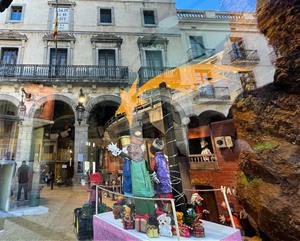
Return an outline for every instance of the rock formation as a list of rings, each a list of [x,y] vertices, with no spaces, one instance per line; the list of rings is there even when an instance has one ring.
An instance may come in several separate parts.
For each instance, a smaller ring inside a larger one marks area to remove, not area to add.
[[[300,52],[300,0],[259,0],[257,9],[258,25],[262,33],[266,36],[278,55],[279,58],[277,59],[276,64],[277,69],[274,78],[274,84],[291,91],[300,91],[300,80],[299,76],[300,72],[300,60],[299,56]]]
[[[236,101],[232,107],[233,118],[237,129],[238,138],[248,141],[253,150],[252,152],[245,151],[240,154],[240,166],[241,170],[238,180],[237,190],[240,201],[248,213],[255,221],[264,240],[279,241],[300,241],[300,235],[300,68],[300,25],[299,0],[268,0],[258,2],[258,26],[269,40],[279,56],[276,63],[277,70],[274,77],[274,83],[241,96]]]

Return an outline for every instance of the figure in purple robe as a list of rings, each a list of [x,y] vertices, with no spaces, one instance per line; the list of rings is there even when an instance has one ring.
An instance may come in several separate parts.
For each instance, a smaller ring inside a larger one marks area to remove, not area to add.
[[[152,176],[155,181],[155,189],[158,196],[165,196],[165,194],[172,194],[172,187],[170,178],[170,174],[168,160],[166,156],[163,153],[164,144],[163,141],[157,138],[158,139],[155,139],[151,147],[151,151],[154,156],[154,158],[151,164],[151,168],[153,172]]]

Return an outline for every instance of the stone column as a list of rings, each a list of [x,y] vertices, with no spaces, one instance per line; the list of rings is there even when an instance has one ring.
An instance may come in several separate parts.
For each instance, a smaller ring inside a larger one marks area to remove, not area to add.
[[[22,161],[24,160],[28,162],[29,161],[33,161],[33,129],[34,131],[33,125],[33,121],[31,120],[26,119],[20,124],[19,128],[18,139],[16,153],[16,161],[18,166],[21,165]]]
[[[26,161],[28,166],[30,166],[31,170],[33,170],[33,166],[34,154],[33,156],[34,149],[33,151],[34,135],[33,137],[34,132],[33,121],[29,119],[25,119],[24,121],[20,122],[19,127],[17,145],[15,162],[16,160],[16,171],[18,170],[22,163],[22,161]],[[18,182],[16,172],[14,176],[11,189],[13,194],[11,197],[11,201],[10,204],[12,208],[15,207],[16,203],[17,194]],[[32,186],[31,187],[32,183],[29,183],[29,190],[31,190]],[[31,196],[29,196],[31,192],[29,192],[28,195],[31,200]],[[34,171],[32,177],[32,179],[34,179]],[[25,204],[28,205],[30,204]]]
[[[20,54],[19,63],[23,63],[24,54],[25,44],[25,40],[22,40]]]
[[[92,51],[93,65],[97,65],[98,64],[97,61],[97,53],[96,44],[94,41],[92,44]]]
[[[31,190],[30,195],[31,193],[30,200],[30,206],[38,206],[40,202],[39,203],[40,193],[40,171],[42,156],[42,150],[44,135],[44,128],[39,128],[34,131],[33,136],[32,146],[33,152],[33,160],[32,167],[33,172],[32,175],[32,179]]]
[[[83,174],[84,168],[83,162],[89,160],[87,160],[88,156],[88,149],[87,145],[88,139],[88,125],[84,123],[83,122],[80,126],[77,122],[75,125],[75,130],[74,151],[74,177],[73,179],[74,183],[79,182],[80,180],[80,175]]]
[[[74,63],[74,43],[72,40],[69,45],[70,50],[69,59],[68,65],[69,63],[69,65],[73,65]]]

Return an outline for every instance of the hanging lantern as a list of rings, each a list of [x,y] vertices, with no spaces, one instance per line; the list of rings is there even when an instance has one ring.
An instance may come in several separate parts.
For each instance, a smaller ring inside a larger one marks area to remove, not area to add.
[[[83,105],[79,103],[76,108],[77,120],[79,124],[80,125],[84,118],[84,115],[85,109]]]
[[[85,99],[86,99],[82,89],[80,89],[79,100],[79,104],[80,104],[84,105],[85,101]]]
[[[78,124],[80,125],[84,118],[85,107],[84,106],[85,100],[85,96],[81,88],[80,91],[79,98],[78,100],[78,104],[76,108],[76,112]]]

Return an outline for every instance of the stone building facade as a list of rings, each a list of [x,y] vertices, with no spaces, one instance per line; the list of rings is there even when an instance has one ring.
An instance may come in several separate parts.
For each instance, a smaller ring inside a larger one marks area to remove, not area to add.
[[[18,110],[23,94],[26,107],[26,112],[17,128],[16,142],[9,146],[18,165],[24,160],[31,162],[35,172],[39,172],[42,162],[49,163],[54,160],[62,162],[56,172],[62,173],[62,169],[71,167],[74,177],[79,178],[84,168],[83,161],[102,159],[99,147],[103,142],[106,123],[112,118],[120,102],[120,89],[128,87],[138,77],[140,84],[165,71],[185,64],[206,63],[219,63],[249,68],[252,73],[236,73],[229,76],[230,81],[220,81],[214,86],[208,96],[203,96],[200,90],[187,97],[178,93],[173,96],[175,109],[180,113],[181,124],[176,126],[176,130],[179,149],[186,156],[190,156],[187,120],[199,122],[202,113],[226,117],[234,98],[246,88],[259,87],[272,81],[273,68],[270,58],[272,51],[256,28],[256,21],[253,14],[232,13],[208,11],[177,10],[173,0],[146,1],[125,1],[59,0],[56,7],[56,1],[38,0],[40,1],[16,0],[0,17],[0,50],[1,54],[0,75],[0,104],[13,106],[15,110],[8,113],[3,109],[1,114],[18,116]],[[79,124],[76,111],[80,89],[85,96],[85,110],[83,120]],[[57,12],[58,19],[58,34],[56,43],[52,37]],[[52,105],[52,111],[49,119],[43,116]],[[7,146],[2,146],[1,155],[7,152]],[[59,146],[59,141],[70,144]]]

